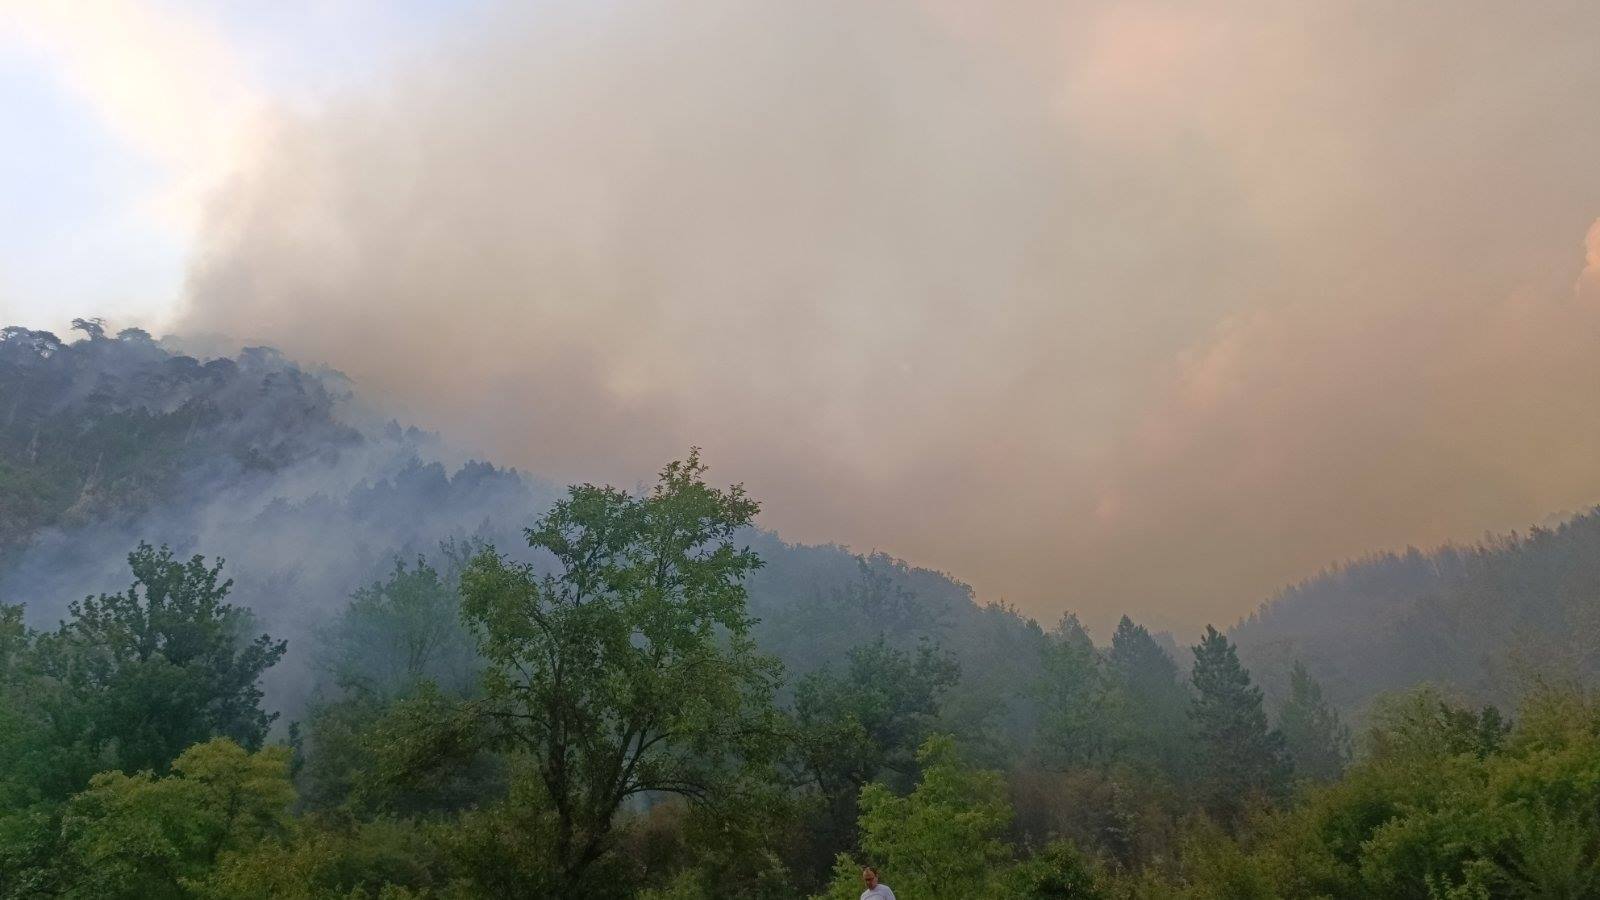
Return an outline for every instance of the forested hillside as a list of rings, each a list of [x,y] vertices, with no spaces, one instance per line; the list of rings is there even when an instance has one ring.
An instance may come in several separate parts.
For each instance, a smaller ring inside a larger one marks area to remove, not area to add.
[[[69,528],[134,517],[157,506],[195,503],[204,489],[226,480],[246,480],[355,445],[360,436],[334,418],[335,397],[324,380],[307,375],[269,351],[256,347],[233,359],[199,360],[165,351],[140,329],[128,329],[110,338],[99,321],[76,321],[85,338],[69,344],[48,332],[9,327],[0,332],[0,407],[5,410],[0,447],[0,560],[11,563],[43,527]]]
[[[441,543],[488,544],[531,558],[520,531],[556,496],[550,487],[517,471],[461,457],[434,435],[369,417],[360,410],[349,384],[336,373],[306,371],[265,347],[203,362],[161,346],[137,328],[109,336],[98,322],[80,320],[78,341],[13,327],[0,334],[0,512],[0,600],[27,605],[30,622],[51,625],[73,599],[125,585],[127,552],[140,540],[227,559],[236,602],[291,644],[285,663],[267,675],[269,694],[277,706],[296,713],[312,689],[312,638],[355,590],[389,575],[396,561],[439,556]],[[984,693],[969,703],[1011,721],[1026,703],[1014,686],[1036,657],[1043,633],[1018,615],[977,605],[968,587],[938,573],[911,567],[882,554],[859,557],[840,547],[788,545],[775,535],[752,527],[746,537],[767,563],[749,577],[757,637],[795,673],[842,661],[851,645],[880,634],[899,647],[936,639],[964,659]]]
[[[1230,634],[1208,627],[1180,649],[1127,618],[1096,642],[1069,613],[1046,629],[944,575],[838,547],[792,545],[755,526],[760,499],[710,482],[697,450],[665,465],[654,485],[630,490],[582,483],[559,492],[518,472],[452,457],[439,438],[365,418],[337,374],[307,372],[266,349],[201,363],[132,330],[113,336],[87,321],[81,341],[15,328],[0,333],[0,508],[6,511],[0,578],[0,898],[857,897],[868,862],[905,898],[1590,897],[1600,885],[1600,751],[1587,631],[1596,582],[1597,516],[1475,548],[1377,557],[1293,587]],[[1518,649],[1542,642],[1548,651],[1519,668]]]
[[[82,338],[68,342],[48,333],[8,327],[0,342],[0,597],[29,604],[34,621],[50,621],[72,598],[121,584],[127,549],[140,539],[225,557],[236,574],[238,600],[287,637],[306,635],[352,590],[385,574],[395,559],[435,554],[441,541],[478,541],[516,548],[526,520],[555,497],[551,487],[518,472],[455,455],[435,436],[359,413],[351,386],[335,372],[310,373],[265,347],[203,361],[163,347],[137,328],[109,336],[98,322],[79,320]],[[1427,681],[1449,686],[1480,702],[1512,703],[1521,678],[1539,674],[1594,675],[1600,654],[1600,514],[1590,513],[1558,527],[1425,552],[1414,549],[1343,564],[1285,590],[1229,632],[1274,701],[1285,696],[1293,663],[1302,662],[1346,713],[1359,713],[1375,695]],[[1040,633],[1012,613],[977,605],[966,585],[879,554],[859,559],[841,548],[790,546],[768,532],[749,537],[768,562],[750,581],[758,636],[796,672],[839,661],[854,635],[883,633],[900,646],[938,639],[991,681],[988,699],[1005,695],[1036,657]],[[304,693],[294,664],[274,677],[279,686]]]
[[[1287,669],[1298,659],[1327,686],[1330,696],[1342,707],[1358,711],[1379,693],[1426,682],[1448,686],[1481,703],[1510,704],[1532,680],[1549,677],[1590,681],[1600,672],[1600,510],[1575,517],[1555,528],[1533,528],[1527,533],[1487,539],[1480,544],[1376,556],[1333,569],[1284,591],[1232,631],[1246,660],[1277,689],[1286,682]]]

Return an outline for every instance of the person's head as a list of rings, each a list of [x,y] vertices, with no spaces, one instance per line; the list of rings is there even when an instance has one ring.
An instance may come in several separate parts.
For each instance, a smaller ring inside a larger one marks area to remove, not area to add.
[[[862,869],[862,876],[863,882],[869,890],[876,887],[879,883],[879,878],[877,870],[873,867],[869,866]]]

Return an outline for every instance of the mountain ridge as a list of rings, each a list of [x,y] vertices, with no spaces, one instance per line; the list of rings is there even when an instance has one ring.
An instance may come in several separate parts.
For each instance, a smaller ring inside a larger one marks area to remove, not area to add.
[[[522,528],[558,494],[553,484],[475,458],[447,467],[447,444],[437,435],[357,412],[354,387],[335,370],[309,371],[268,347],[245,347],[232,356],[191,357],[135,328],[111,335],[98,320],[76,320],[79,341],[16,326],[0,331],[0,597],[27,603],[35,622],[60,614],[68,600],[120,586],[126,552],[139,540],[170,543],[177,551],[227,557],[242,601],[297,647],[313,639],[319,618],[398,559],[436,554],[442,541],[469,540],[520,553]],[[1589,511],[1558,526],[1424,551],[1413,548],[1337,564],[1279,591],[1229,630],[1271,700],[1283,697],[1293,663],[1302,661],[1343,709],[1358,711],[1383,692],[1434,681],[1477,701],[1511,704],[1521,682],[1557,671],[1585,680],[1600,674],[1600,656],[1586,649],[1600,628],[1600,511]],[[841,659],[842,649],[881,633],[904,645],[927,639],[949,644],[990,698],[1017,708],[1016,692],[1043,641],[1040,625],[1008,607],[980,603],[969,586],[944,573],[910,565],[883,553],[858,554],[838,545],[801,545],[762,530],[748,536],[769,564],[752,579],[752,605],[762,642],[798,674]],[[274,673],[281,694],[303,693],[302,679]]]

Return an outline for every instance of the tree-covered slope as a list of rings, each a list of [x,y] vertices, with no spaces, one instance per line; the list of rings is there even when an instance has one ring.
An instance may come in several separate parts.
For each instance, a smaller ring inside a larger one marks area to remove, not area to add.
[[[16,554],[42,527],[75,526],[136,515],[159,504],[192,500],[192,492],[217,477],[240,478],[277,471],[318,454],[334,453],[359,441],[358,435],[333,415],[337,397],[326,378],[312,377],[265,348],[250,348],[234,359],[201,360],[164,350],[143,331],[130,328],[111,338],[97,321],[77,321],[87,338],[69,343],[48,332],[11,327],[0,330],[0,530],[0,562]]]
[[[437,557],[444,541],[487,543],[514,554],[528,554],[521,531],[555,499],[551,487],[518,471],[461,458],[436,436],[362,413],[349,383],[335,372],[310,372],[264,347],[204,361],[174,351],[134,328],[111,336],[96,322],[80,321],[83,338],[69,342],[47,332],[8,328],[0,336],[0,600],[26,604],[31,622],[53,624],[73,599],[124,586],[127,552],[141,540],[226,559],[236,583],[234,599],[291,644],[287,661],[268,675],[269,694],[292,715],[308,690],[317,636],[354,591],[387,575],[397,558]],[[850,648],[883,635],[898,647],[934,641],[960,657],[983,697],[963,701],[987,715],[1021,716],[1018,686],[1044,639],[1036,625],[1007,610],[979,606],[966,584],[878,553],[863,558],[841,547],[794,545],[758,528],[744,535],[766,563],[750,580],[757,639],[797,675],[844,660]]]
[[[1555,678],[1591,680],[1600,673],[1600,519],[1600,511],[1590,511],[1552,529],[1540,527],[1473,545],[1379,555],[1330,570],[1280,593],[1232,631],[1247,660],[1271,687],[1282,688],[1294,659],[1302,660],[1341,706],[1358,710],[1376,694],[1427,682],[1448,686],[1479,702],[1509,705],[1530,680]]]
[[[514,470],[458,459],[438,437],[361,414],[351,385],[335,372],[310,372],[264,347],[204,360],[176,352],[135,328],[110,336],[97,321],[81,321],[78,341],[20,328],[0,330],[0,598],[28,604],[33,622],[52,622],[73,598],[120,586],[126,552],[141,539],[229,559],[240,602],[291,641],[291,661],[352,591],[386,574],[396,557],[435,556],[442,540],[478,541],[519,552],[522,528],[555,498],[551,487]],[[1290,669],[1300,660],[1342,708],[1357,711],[1376,694],[1431,680],[1486,702],[1511,703],[1523,676],[1552,673],[1588,677],[1600,671],[1600,512],[1561,525],[1463,547],[1380,555],[1334,568],[1282,592],[1230,632],[1275,703],[1287,695]],[[757,638],[798,675],[845,662],[850,648],[883,634],[897,647],[933,641],[962,661],[974,715],[1025,716],[1029,701],[1017,691],[1038,664],[1044,632],[1012,611],[978,604],[965,584],[880,554],[860,557],[841,547],[791,545],[768,531],[748,535],[766,563],[751,579]],[[304,667],[291,664],[274,673],[277,689],[292,688]]]
[[[15,328],[0,333],[0,447],[6,547],[0,571],[0,896],[723,896],[733,879],[752,896],[855,896],[863,861],[884,866],[901,888],[944,897],[1422,896],[1438,887],[1585,897],[1593,877],[1593,700],[1580,689],[1517,708],[1516,724],[1428,688],[1374,705],[1351,770],[1352,732],[1329,698],[1359,713],[1375,693],[1432,679],[1510,709],[1520,673],[1595,674],[1591,625],[1600,578],[1600,514],[1479,546],[1375,557],[1291,587],[1227,636],[1211,628],[1185,652],[1126,618],[1098,646],[1070,614],[1049,631],[948,577],[883,555],[791,543],[751,525],[759,500],[708,483],[696,450],[640,492],[583,484],[558,492],[518,471],[457,458],[439,438],[365,416],[339,375],[306,371],[265,349],[201,362],[130,331],[113,337],[87,322],[79,342]]]

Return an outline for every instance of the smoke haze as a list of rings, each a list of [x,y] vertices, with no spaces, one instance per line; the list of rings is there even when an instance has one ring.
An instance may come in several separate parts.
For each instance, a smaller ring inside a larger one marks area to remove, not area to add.
[[[1600,318],[1600,120],[1593,116],[1600,9],[1585,3],[1538,4],[1508,17],[1500,4],[1231,4],[1225,13],[1168,3],[621,2],[491,10],[370,90],[346,94],[315,113],[283,113],[205,213],[182,329],[265,341],[304,361],[333,365],[425,426],[468,437],[495,460],[555,479],[636,480],[698,443],[723,479],[741,479],[766,503],[762,521],[793,540],[838,540],[944,569],[1043,618],[1076,608],[1092,626],[1123,610],[1163,628],[1229,620],[1327,561],[1375,548],[1474,536],[1600,501],[1600,355],[1593,352]]]

